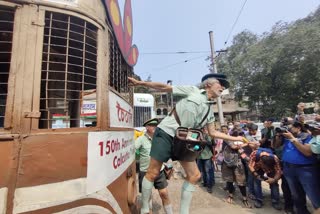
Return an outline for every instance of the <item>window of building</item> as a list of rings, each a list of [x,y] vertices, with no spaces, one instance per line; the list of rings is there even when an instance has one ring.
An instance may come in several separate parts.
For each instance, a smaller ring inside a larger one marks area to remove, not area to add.
[[[96,83],[97,61],[97,27],[83,19],[65,14],[47,11],[45,15],[45,22],[41,82],[41,91],[40,106],[41,116],[39,124],[39,128],[62,128],[96,126]]]
[[[161,115],[161,111],[162,112],[160,108],[158,109],[157,109],[156,113],[157,115]]]
[[[165,107],[163,110],[163,115],[168,115],[168,111]]]
[[[11,59],[12,45],[13,34],[14,18],[14,10],[10,8],[2,7],[0,7],[0,128],[4,127],[5,112],[6,108],[6,104],[8,89],[8,82],[10,66]]]
[[[109,61],[110,66],[109,81],[109,85],[118,92],[119,92],[122,97],[130,103],[133,103],[133,88],[128,86],[128,79],[126,78],[133,76],[133,68],[128,65],[124,59],[118,46],[115,38],[109,31],[109,35],[110,41],[109,39],[110,49],[110,57]]]

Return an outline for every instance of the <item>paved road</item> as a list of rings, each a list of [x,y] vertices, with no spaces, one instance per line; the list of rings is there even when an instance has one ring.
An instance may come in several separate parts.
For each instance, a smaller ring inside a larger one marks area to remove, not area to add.
[[[249,209],[243,207],[241,199],[241,195],[237,187],[235,194],[234,204],[229,204],[224,201],[227,195],[226,191],[223,190],[224,183],[221,178],[221,173],[217,171],[216,176],[216,184],[213,189],[213,193],[210,194],[206,192],[206,189],[200,185],[196,185],[196,191],[194,192],[192,201],[191,205],[190,214],[212,214],[216,213],[233,214],[246,214],[250,213],[261,214],[277,214],[284,213],[284,211],[278,211],[271,207],[270,191],[267,185],[263,185],[264,199],[264,207],[259,209],[255,208]],[[173,205],[173,209],[174,213],[179,213],[180,200],[181,188],[183,181],[183,177],[182,173],[178,171],[175,175],[169,182],[169,194]],[[165,213],[162,207],[161,200],[156,190],[153,190],[153,214],[161,214]],[[253,202],[251,201],[251,202],[253,206]],[[310,207],[310,211],[312,210]]]

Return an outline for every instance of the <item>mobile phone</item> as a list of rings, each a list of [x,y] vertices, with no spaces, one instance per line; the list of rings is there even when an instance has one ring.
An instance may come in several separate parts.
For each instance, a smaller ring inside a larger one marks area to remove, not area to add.
[[[198,133],[192,133],[191,136],[191,138],[196,139],[198,138]]]

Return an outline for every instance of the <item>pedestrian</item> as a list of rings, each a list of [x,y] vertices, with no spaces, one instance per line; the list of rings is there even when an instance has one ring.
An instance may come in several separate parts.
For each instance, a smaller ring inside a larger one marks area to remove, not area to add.
[[[264,181],[268,183],[270,187],[271,193],[272,206],[277,210],[281,210],[280,201],[280,197],[278,180],[281,178],[282,173],[281,169],[280,162],[276,155],[274,155],[271,149],[267,148],[260,148],[257,150],[252,152],[250,156],[249,167],[251,172],[254,177],[254,187],[255,201],[254,206],[257,208],[261,208],[263,205],[263,198],[262,194],[261,181]]]
[[[226,79],[226,76],[222,74],[212,74],[214,73],[205,75],[202,79],[201,88],[193,86],[173,86],[162,83],[136,80],[135,78],[128,77],[129,84],[133,86],[142,86],[155,89],[164,92],[170,93],[181,98],[176,104],[174,112],[163,119],[156,130],[154,136],[150,154],[151,158],[150,164],[142,183],[142,202],[141,213],[149,213],[149,206],[148,202],[150,197],[152,188],[155,180],[159,173],[163,162],[165,162],[172,157],[174,136],[178,126],[194,128],[200,128],[207,126],[210,137],[215,138],[215,137],[232,141],[243,141],[242,137],[235,137],[229,136],[220,132],[215,129],[213,109],[210,106],[208,101],[211,101],[221,95],[224,89],[229,87],[229,83]],[[186,180],[183,184],[181,194],[180,213],[185,214],[189,213],[189,209],[192,197],[192,192],[195,191],[195,184],[197,183],[201,176],[195,161],[180,161],[179,161],[184,169],[187,175]]]
[[[226,188],[228,192],[228,196],[225,202],[232,204],[233,202],[233,197],[235,189],[233,183],[237,184],[241,193],[243,205],[247,208],[253,207],[249,203],[247,198],[246,185],[246,179],[244,166],[240,156],[239,151],[241,148],[246,146],[248,144],[235,144],[239,142],[230,142],[226,141],[226,145],[223,152],[224,156],[223,163],[221,167],[222,177],[225,182],[226,180]],[[244,134],[242,129],[233,129],[232,136],[239,136]]]
[[[212,193],[212,188],[215,183],[214,173],[213,160],[212,162],[213,152],[212,154],[213,148],[213,141],[208,134],[208,131],[206,127],[204,127],[204,133],[206,144],[205,148],[204,149],[197,160],[197,164],[201,173],[202,180],[203,182],[203,186],[207,188],[207,193]]]
[[[304,125],[299,122],[295,122],[292,127],[290,132],[283,132],[282,134],[284,137],[283,142],[284,146],[282,155],[283,165],[283,172],[286,179],[288,183],[296,209],[298,214],[306,214],[310,213],[306,206],[306,199],[305,195],[307,195],[314,207],[316,209],[320,207],[320,202],[319,169],[317,157],[313,154],[310,145],[310,141],[312,137],[305,129]]]
[[[135,140],[135,147],[136,151],[139,151],[139,159],[140,163],[139,176],[139,191],[141,194],[142,185],[142,181],[145,175],[147,170],[150,163],[150,153],[152,141],[153,136],[156,128],[160,121],[156,118],[154,118],[144,122],[143,126],[144,126],[146,130],[144,134]],[[160,174],[155,179],[154,186],[158,191],[166,214],[173,214],[172,207],[170,200],[167,187],[168,185],[164,170],[164,166],[162,166],[160,170]],[[149,210],[152,210],[152,200],[150,196],[149,204],[151,205]]]

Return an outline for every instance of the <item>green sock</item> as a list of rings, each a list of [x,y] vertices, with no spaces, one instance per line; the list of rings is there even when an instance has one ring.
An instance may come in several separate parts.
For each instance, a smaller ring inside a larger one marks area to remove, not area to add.
[[[180,210],[180,214],[188,214],[193,192],[195,191],[195,189],[194,185],[186,181],[185,181],[182,186],[181,197]]]
[[[165,205],[164,208],[166,214],[173,214],[173,209],[171,204],[167,204],[169,205]]]
[[[141,200],[142,198],[141,214],[148,213],[149,213],[149,201],[152,191],[153,185],[154,187],[154,182],[151,182],[144,177],[142,183],[142,195]]]

